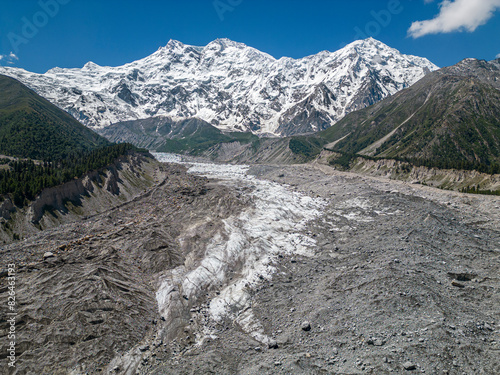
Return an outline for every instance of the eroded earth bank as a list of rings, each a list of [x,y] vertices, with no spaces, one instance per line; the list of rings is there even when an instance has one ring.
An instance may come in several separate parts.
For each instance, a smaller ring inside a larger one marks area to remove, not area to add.
[[[234,166],[197,163],[180,165],[177,157],[159,155],[160,160],[177,162],[159,166],[155,174],[156,184],[134,200],[99,215],[51,229],[1,249],[2,267],[13,262],[18,266],[17,374],[359,374],[363,373],[500,374],[498,322],[500,318],[499,270],[500,238],[500,201],[498,197],[466,195],[402,183],[338,172],[322,165],[282,166]],[[4,346],[7,323],[3,318],[1,342]],[[6,362],[6,350],[1,349],[2,367]],[[6,288],[1,295],[6,307]]]

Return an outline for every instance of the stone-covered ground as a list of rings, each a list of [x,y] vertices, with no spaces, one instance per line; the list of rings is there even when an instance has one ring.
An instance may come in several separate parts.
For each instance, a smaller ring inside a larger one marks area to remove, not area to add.
[[[255,166],[248,173],[268,182],[275,182],[296,197],[309,197],[322,203],[321,212],[305,225],[297,225],[297,235],[312,240],[307,252],[293,252],[297,244],[287,243],[270,258],[276,271],[247,286],[245,304],[231,306],[230,315],[214,320],[213,306],[247,271],[242,260],[221,269],[224,277],[189,296],[182,294],[182,285],[173,288],[172,299],[178,306],[167,317],[159,313],[156,293],[167,270],[194,269],[206,254],[207,246],[218,235],[223,240],[230,237],[223,229],[236,216],[260,208],[257,191],[264,185],[253,179],[240,185],[240,180],[212,180],[186,173],[184,166],[166,165],[156,172],[157,185],[135,200],[93,217],[43,232],[22,242],[0,248],[2,264],[17,263],[18,325],[18,374],[381,374],[398,373],[457,374],[500,374],[499,315],[500,198],[466,195],[334,171],[322,166]],[[6,320],[1,318],[1,366],[5,365]],[[6,306],[5,272],[1,273],[1,305]],[[252,312],[252,325],[245,325],[241,317]]]

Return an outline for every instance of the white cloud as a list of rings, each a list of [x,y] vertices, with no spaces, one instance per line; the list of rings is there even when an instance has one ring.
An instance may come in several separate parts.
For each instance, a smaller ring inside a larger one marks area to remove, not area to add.
[[[495,58],[498,59],[500,59],[500,53],[498,54],[497,54]]]
[[[456,31],[466,31],[471,32],[475,31],[477,27],[484,24],[492,17],[494,13],[500,6],[500,0],[443,0],[440,4],[440,12],[436,17],[430,20],[420,21],[413,22],[407,33],[414,38],[418,38],[429,34],[448,33]]]
[[[2,62],[10,65],[14,65],[19,59],[19,58],[15,53],[11,52],[7,55],[0,55],[0,62]]]

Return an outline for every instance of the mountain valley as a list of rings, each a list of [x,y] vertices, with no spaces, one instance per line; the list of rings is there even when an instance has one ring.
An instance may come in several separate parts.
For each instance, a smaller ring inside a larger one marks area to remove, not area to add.
[[[413,368],[420,372],[458,374],[467,373],[490,374],[500,371],[498,324],[498,270],[500,204],[497,197],[472,196],[336,171],[327,166],[232,166],[188,161],[185,168],[180,159],[158,153],[159,160],[173,162],[157,168],[155,185],[131,202],[92,217],[38,233],[21,242],[1,247],[2,259],[17,264],[19,306],[18,341],[18,373],[83,374],[240,374],[405,373]]]
[[[357,41],[336,52],[325,51],[300,59],[278,59],[230,39],[218,39],[201,48],[172,40],[149,57],[118,67],[104,67],[90,62],[80,69],[54,68],[42,75],[11,67],[0,67],[0,132],[0,286],[3,307],[8,307],[15,277],[14,324],[8,315],[0,317],[0,363],[7,375],[322,374],[500,374],[500,92],[500,60],[487,61],[471,59],[440,69],[425,58],[405,55],[371,38]],[[15,368],[7,367],[9,338],[15,332]]]

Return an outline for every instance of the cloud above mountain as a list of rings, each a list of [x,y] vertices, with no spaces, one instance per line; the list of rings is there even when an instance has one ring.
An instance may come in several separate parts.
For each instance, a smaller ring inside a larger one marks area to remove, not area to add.
[[[18,56],[12,52],[9,53],[11,54],[5,55],[0,55],[0,62],[4,61],[8,64],[12,64],[11,65],[15,63],[15,61],[19,60]]]
[[[440,3],[440,12],[434,19],[413,22],[408,31],[409,37],[418,38],[431,34],[435,34],[467,31],[468,32],[474,32],[476,28],[488,22],[492,17],[496,10],[500,8],[500,0],[445,0]],[[429,1],[425,1],[427,4]]]

